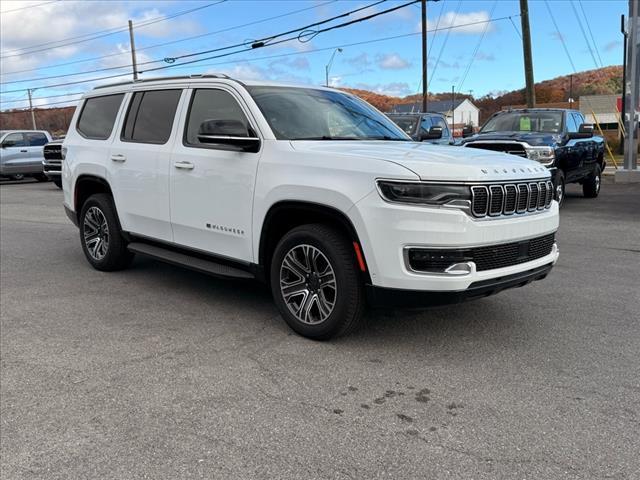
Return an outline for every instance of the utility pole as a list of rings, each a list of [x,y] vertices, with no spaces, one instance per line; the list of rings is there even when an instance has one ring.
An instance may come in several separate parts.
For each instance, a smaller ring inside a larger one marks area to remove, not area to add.
[[[638,114],[640,99],[640,45],[639,4],[638,0],[629,0],[628,44],[627,69],[627,86],[625,98],[625,113],[626,135],[624,155],[624,169],[616,171],[615,180],[621,183],[640,183],[640,172],[637,168],[638,152]]]
[[[34,89],[28,89],[27,92],[28,92],[29,104],[30,114],[31,112],[32,126],[33,130],[37,130],[35,115],[33,108],[32,101],[32,93]]]
[[[452,121],[452,134],[455,138],[455,85],[452,85],[452,101],[451,105]]]
[[[427,41],[427,27],[426,0],[421,0],[422,28],[422,113],[427,112]]]
[[[529,21],[528,0],[520,0],[521,22],[525,76],[526,90],[526,102],[528,108],[534,108],[536,103],[532,56],[531,45],[531,38]]]
[[[623,13],[621,16],[621,32],[623,35],[623,66],[622,89],[621,115],[622,123],[624,123],[625,114],[626,108],[625,109],[626,100],[625,102],[626,94],[626,74],[627,52],[627,44],[628,36],[625,19],[625,15]],[[624,137],[622,129],[620,129],[619,141],[619,153],[624,155]]]
[[[128,20],[131,53],[133,73],[133,79],[134,81],[138,80],[137,63],[136,58],[135,45],[133,29],[133,24],[131,20]]]
[[[569,96],[568,101],[569,103],[573,103],[574,102],[573,97],[573,74],[570,74],[570,81]]]

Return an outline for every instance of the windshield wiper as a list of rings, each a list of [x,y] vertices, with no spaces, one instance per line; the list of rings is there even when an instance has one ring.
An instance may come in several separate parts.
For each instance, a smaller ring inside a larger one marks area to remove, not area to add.
[[[386,136],[373,136],[369,137],[365,137],[366,140],[376,140],[395,141],[411,141],[411,140],[403,138],[394,137]]]

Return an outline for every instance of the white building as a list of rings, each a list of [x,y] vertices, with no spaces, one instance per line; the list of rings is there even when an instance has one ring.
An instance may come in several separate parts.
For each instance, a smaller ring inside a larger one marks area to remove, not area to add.
[[[475,127],[479,127],[479,113],[480,109],[476,106],[467,98],[451,101],[452,100],[429,101],[427,107],[429,112],[435,112],[443,114],[447,118],[447,122],[451,125],[455,122],[456,125],[471,125]],[[407,104],[399,104],[394,106],[391,113],[420,113],[422,106],[421,102]]]

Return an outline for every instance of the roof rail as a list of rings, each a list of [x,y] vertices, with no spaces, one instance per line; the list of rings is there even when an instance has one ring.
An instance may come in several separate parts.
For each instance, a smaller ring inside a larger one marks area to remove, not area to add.
[[[165,77],[161,77],[146,79],[142,79],[111,83],[94,87],[93,90],[125,85],[141,83],[158,81],[175,80],[186,80],[198,78],[218,78],[233,79],[227,75],[223,73],[217,73],[215,74],[197,74],[178,76]]]

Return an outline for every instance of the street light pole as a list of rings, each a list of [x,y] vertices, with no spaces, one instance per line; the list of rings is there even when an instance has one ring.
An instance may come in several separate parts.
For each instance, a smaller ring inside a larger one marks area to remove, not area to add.
[[[624,123],[625,114],[626,108],[625,109],[626,100],[625,102],[626,94],[626,76],[627,54],[627,44],[628,36],[625,19],[625,15],[623,13],[621,16],[621,32],[623,35],[623,66],[622,89],[621,115],[622,123]],[[624,155],[624,135],[622,129],[621,129],[619,137],[620,142],[619,145],[619,153]]]
[[[624,172],[636,181],[640,181],[640,173],[637,169],[638,147],[638,105],[640,101],[640,53],[640,47],[638,44],[640,40],[639,23],[639,6],[637,0],[630,0],[629,4],[628,53],[627,64],[628,88],[626,92],[625,103],[625,114],[627,138],[626,137],[624,156]]]
[[[329,87],[329,72],[335,57],[336,53],[340,53],[343,51],[342,48],[338,48],[333,51],[333,52],[329,62],[325,67],[325,78],[326,76],[325,86]]]

